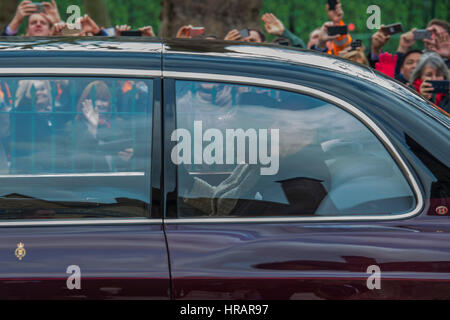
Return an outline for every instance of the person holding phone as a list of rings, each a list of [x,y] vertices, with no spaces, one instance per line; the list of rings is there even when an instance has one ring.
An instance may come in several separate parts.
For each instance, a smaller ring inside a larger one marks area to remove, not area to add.
[[[446,112],[450,112],[449,88],[448,83],[450,76],[448,69],[443,59],[436,53],[432,52],[423,54],[417,66],[413,72],[410,79],[411,84],[420,94],[446,111]],[[444,92],[440,86],[446,83],[448,84]],[[436,87],[433,86],[433,81],[440,81],[436,83]],[[440,85],[438,89],[438,84]]]
[[[263,43],[267,40],[266,39],[262,31],[255,29],[245,29],[237,30],[239,29],[234,29],[227,33],[227,34],[224,39],[224,40],[229,41],[239,41],[248,42],[259,43]]]
[[[327,12],[329,21],[324,24],[320,29],[318,36],[317,42],[310,47],[310,49],[318,51],[325,52],[332,55],[339,55],[340,52],[350,46],[352,42],[352,37],[347,32],[344,34],[331,34],[329,28],[337,27],[346,27],[339,29],[347,29],[345,24],[343,21],[344,13],[340,0],[336,0],[334,1],[329,1],[326,7]]]
[[[26,36],[50,36],[54,33],[52,29],[53,25],[61,21],[58,9],[55,0],[52,0],[52,4],[48,2],[36,3],[26,0],[28,1],[23,1],[18,5],[15,16],[2,32],[1,36],[16,36],[21,23],[28,17],[28,21],[26,33]]]
[[[312,45],[310,49],[313,50],[320,51],[326,53],[330,48],[331,50],[331,45],[332,41],[333,41],[339,37],[339,35],[330,36],[328,33],[328,27],[332,26],[335,24],[333,22],[329,21],[323,24],[318,35],[317,43],[313,45]]]
[[[196,38],[202,36],[205,32],[205,28],[203,27],[195,27],[191,25],[186,25],[179,28],[176,35],[176,38],[188,38],[186,39]]]
[[[431,39],[423,39],[427,50],[438,53],[442,57],[446,63],[447,67],[450,68],[450,26],[449,22],[442,20],[436,19],[432,19],[427,26],[427,30],[431,32]]]

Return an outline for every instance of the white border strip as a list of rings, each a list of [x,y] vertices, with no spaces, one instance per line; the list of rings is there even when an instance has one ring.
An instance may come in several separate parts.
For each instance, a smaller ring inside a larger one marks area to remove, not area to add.
[[[320,222],[343,221],[379,221],[383,220],[390,221],[403,219],[411,217],[417,214],[421,211],[424,204],[424,199],[417,182],[404,161],[391,142],[379,127],[366,115],[357,108],[343,100],[324,92],[308,87],[300,85],[279,81],[260,78],[255,78],[239,76],[202,73],[193,73],[183,72],[163,71],[163,77],[167,77],[179,79],[183,79],[226,82],[231,83],[240,83],[250,85],[259,85],[282,89],[288,89],[299,93],[311,95],[321,99],[326,100],[348,111],[358,118],[364,124],[381,140],[399,166],[413,190],[415,194],[417,202],[416,208],[408,213],[396,215],[360,216],[310,217],[302,217],[294,218],[290,217],[260,218],[197,218],[165,219],[164,222],[168,224],[211,223],[245,223],[254,222],[263,223],[268,222],[272,223],[295,222]]]

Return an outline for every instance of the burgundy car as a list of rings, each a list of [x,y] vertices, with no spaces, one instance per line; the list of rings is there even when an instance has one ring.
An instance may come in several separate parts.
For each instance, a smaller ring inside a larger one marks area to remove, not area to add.
[[[398,82],[361,65],[324,54],[269,45],[228,43],[219,41],[115,39],[99,38],[3,39],[0,43],[0,299],[422,299],[450,299],[450,116]]]

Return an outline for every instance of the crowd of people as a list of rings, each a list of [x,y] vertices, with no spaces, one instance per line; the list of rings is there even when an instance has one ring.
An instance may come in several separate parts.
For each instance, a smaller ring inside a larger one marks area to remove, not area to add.
[[[390,41],[390,35],[386,33],[382,26],[378,31],[373,34],[368,54],[364,54],[365,48],[348,33],[331,35],[328,29],[332,27],[345,26],[343,4],[338,0],[334,9],[326,5],[328,21],[310,33],[307,44],[300,38],[286,28],[282,22],[273,13],[266,13],[261,17],[266,33],[276,36],[272,43],[319,51],[341,57],[373,68],[411,87],[445,111],[450,113],[450,105],[449,92],[434,93],[433,85],[429,81],[449,80],[450,54],[450,25],[447,21],[436,19],[431,20],[426,27],[431,36],[417,41],[415,36],[415,28],[401,35],[397,51],[392,54],[384,51],[383,47]],[[2,31],[2,36],[17,36],[20,25],[27,19],[27,26],[25,35],[30,37],[71,35],[76,36],[110,36],[108,29],[101,27],[89,16],[85,15],[77,21],[81,29],[72,29],[61,19],[56,2],[42,2],[41,8],[31,1],[26,0],[20,3],[12,20]],[[228,41],[238,41],[258,43],[267,43],[264,31],[252,28],[240,30],[234,29],[228,32],[223,40]],[[190,38],[210,40],[218,40],[217,35],[207,34],[203,28],[187,25],[182,27],[176,32],[175,38]],[[125,25],[113,27],[112,35],[120,36],[131,30],[131,26]],[[156,37],[151,25],[139,28],[137,34],[149,37]],[[425,50],[412,49],[418,41],[423,41]]]

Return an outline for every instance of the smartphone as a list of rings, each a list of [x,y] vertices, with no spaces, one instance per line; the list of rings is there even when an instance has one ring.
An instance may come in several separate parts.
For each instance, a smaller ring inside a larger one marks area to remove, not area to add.
[[[39,13],[44,13],[46,11],[45,8],[44,4],[40,2],[33,2],[32,4],[36,6],[38,14]]]
[[[123,31],[119,34],[122,36],[127,36],[138,37],[142,36],[142,32],[139,30],[130,30],[128,31]]]
[[[241,36],[241,38],[245,38],[249,36],[249,30],[247,29],[243,29],[239,31],[239,32]]]
[[[418,40],[431,39],[432,34],[431,31],[429,31],[425,29],[420,29],[422,30],[417,30],[413,32],[414,36],[414,40]]]
[[[342,25],[344,26],[330,26],[326,29],[328,29],[328,35],[332,36],[340,34],[340,35],[344,35],[348,33],[348,29],[347,25]]]
[[[329,10],[334,10],[336,9],[337,1],[338,0],[328,0]]]
[[[291,44],[289,40],[287,39],[280,39],[279,41],[275,42],[273,42],[279,45],[286,46],[290,46]]]
[[[433,80],[427,80],[427,82],[432,84],[434,91],[433,89],[432,93],[439,94],[444,94],[449,93],[450,83],[450,81],[446,80],[437,80],[431,81]]]
[[[197,37],[203,34],[204,34],[205,30],[205,28],[203,27],[194,27],[192,28],[191,28],[189,32],[189,36],[193,37]]]
[[[357,40],[352,41],[351,46],[351,51],[355,50],[360,47],[362,47],[362,41],[359,39],[355,39]]]
[[[403,28],[401,23],[394,23],[396,24],[392,24],[384,26],[381,29],[382,32],[387,35],[391,35],[401,33],[403,32]]]

